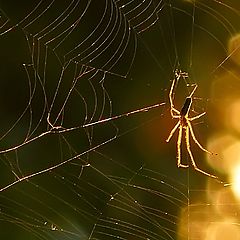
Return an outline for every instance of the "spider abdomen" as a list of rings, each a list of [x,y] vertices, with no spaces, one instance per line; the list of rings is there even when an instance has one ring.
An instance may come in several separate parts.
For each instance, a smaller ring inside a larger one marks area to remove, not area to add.
[[[187,97],[181,110],[180,113],[181,116],[186,116],[188,113],[190,109],[192,101],[192,98],[191,97]]]

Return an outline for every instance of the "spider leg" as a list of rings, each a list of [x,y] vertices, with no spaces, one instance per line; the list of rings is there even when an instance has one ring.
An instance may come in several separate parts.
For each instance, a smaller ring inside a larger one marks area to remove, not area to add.
[[[184,77],[187,73],[181,71],[181,70],[179,71],[175,71],[175,73],[176,79],[173,79],[171,87],[169,92],[169,96],[170,106],[171,110],[170,110],[172,118],[178,118],[180,114],[180,110],[179,112],[174,106],[173,99],[174,101],[174,94],[173,92],[176,81],[178,81],[182,75]]]
[[[178,121],[178,122],[171,131],[167,139],[166,138],[166,142],[169,142],[175,132],[179,126],[180,125],[180,121]]]
[[[192,121],[201,117],[207,113],[205,112],[204,112],[200,114],[191,118],[188,118],[189,121]]]
[[[173,92],[176,80],[176,79],[174,79],[171,86],[169,93],[169,98],[171,110],[171,114],[173,118],[175,116],[174,113],[178,114],[179,116],[180,112],[176,109],[175,109],[173,101],[174,100],[174,96]],[[180,76],[177,78],[177,81],[179,80]]]
[[[190,92],[189,98],[193,98],[192,97],[198,86],[199,85],[194,84],[194,87],[191,93]]]
[[[179,118],[180,112],[181,111],[179,111],[172,106],[170,111],[172,118]]]
[[[217,155],[217,154],[210,151],[206,149],[200,144],[196,138],[194,133],[193,130],[193,129],[190,122],[189,121],[188,119],[187,121],[188,127],[190,131],[190,133],[194,141],[198,146],[201,150],[209,154],[213,155]]]
[[[180,79],[181,75],[184,79],[187,78],[188,78],[188,73],[187,72],[183,72],[179,69],[176,69],[175,72],[175,77],[178,79],[176,80]]]
[[[174,108],[173,99],[173,91],[175,83],[175,79],[174,79],[171,86],[169,93],[169,98],[171,109]]]
[[[188,168],[190,166],[188,165],[182,164],[181,161],[181,148],[182,134],[182,130],[183,128],[180,124],[179,131],[177,145],[177,165],[180,169],[180,167],[184,168]]]
[[[217,177],[216,176],[206,172],[197,167],[196,163],[195,163],[190,147],[189,134],[189,130],[190,128],[190,132],[193,138],[194,134],[193,136],[191,130],[191,125],[188,125],[186,128],[185,136],[186,142],[187,151],[188,151],[191,161],[192,164],[195,170],[205,175],[216,179]]]

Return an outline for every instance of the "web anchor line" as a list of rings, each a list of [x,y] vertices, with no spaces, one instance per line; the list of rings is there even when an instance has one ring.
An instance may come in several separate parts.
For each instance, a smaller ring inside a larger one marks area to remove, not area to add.
[[[44,136],[48,134],[57,133],[55,132],[62,133],[72,131],[81,128],[85,128],[113,120],[126,116],[142,112],[146,112],[150,110],[151,109],[156,108],[160,106],[164,106],[166,104],[164,103],[159,103],[143,108],[139,109],[126,113],[100,120],[101,121],[94,122],[77,127],[67,129],[61,126],[50,126],[52,127],[50,130],[43,133],[39,136],[24,142],[23,143],[9,149],[4,150],[0,151],[0,154],[16,150],[16,149],[29,143],[30,143],[36,139]],[[71,162],[75,159],[88,153],[89,152],[94,150],[102,146],[116,138],[112,138],[108,140],[79,154],[56,165],[54,165],[48,168],[46,168],[38,172],[33,173],[22,177],[0,189],[0,192],[2,192],[17,184],[21,182],[26,181],[35,176],[37,176],[55,169],[67,163]]]
[[[82,125],[82,128],[86,128],[92,126],[102,123],[108,122],[114,120],[118,119],[122,117],[126,116],[126,117],[134,114],[142,112],[146,112],[150,110],[151,109],[156,108],[162,106],[163,106],[167,103],[159,103],[143,108],[139,109],[126,113],[125,113],[111,117],[107,118],[94,122]]]

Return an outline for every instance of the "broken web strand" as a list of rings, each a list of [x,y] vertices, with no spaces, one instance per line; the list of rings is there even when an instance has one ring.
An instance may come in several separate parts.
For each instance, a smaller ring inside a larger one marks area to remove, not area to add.
[[[19,145],[9,149],[3,150],[0,151],[0,154],[6,153],[10,152],[30,143],[35,140],[48,134],[51,134],[55,132],[59,133],[63,133],[75,130],[81,128],[85,128],[89,127],[106,122],[107,122],[118,119],[118,118],[127,117],[133,114],[139,113],[142,112],[147,112],[151,109],[166,105],[164,104],[166,103],[159,103],[161,104],[157,104],[140,109],[136,110],[123,114],[115,116],[87,124],[84,125],[79,127],[75,127],[68,129],[64,129],[64,127],[54,127],[50,130],[41,134],[42,135],[32,139],[31,139]],[[69,159],[59,164],[43,170],[39,172],[20,178],[16,181],[9,185],[0,189],[0,192],[5,190],[14,185],[18,183],[29,179],[35,176],[48,172],[76,159],[89,152],[93,151],[101,146],[106,144],[112,141],[115,137],[113,139],[109,139],[109,140],[94,147],[89,149],[89,150],[78,155],[71,159]]]

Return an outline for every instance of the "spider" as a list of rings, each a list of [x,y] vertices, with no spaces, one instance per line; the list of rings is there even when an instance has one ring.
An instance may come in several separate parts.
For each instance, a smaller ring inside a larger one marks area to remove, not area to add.
[[[189,96],[187,97],[186,98],[182,108],[179,112],[174,106],[173,99],[173,94],[174,95],[173,91],[175,84],[175,82],[179,80],[181,76],[184,79],[188,77],[187,73],[180,70],[176,70],[175,73],[175,79],[173,80],[169,94],[170,107],[170,111],[172,118],[180,119],[178,121],[171,131],[167,139],[166,138],[166,142],[169,142],[177,129],[179,130],[177,144],[177,165],[180,169],[180,167],[184,168],[188,168],[190,166],[181,163],[181,151],[182,135],[184,130],[185,132],[185,140],[187,151],[190,157],[191,163],[194,169],[199,172],[203,174],[213,178],[217,178],[216,176],[206,172],[200,169],[196,164],[192,153],[190,147],[190,136],[191,136],[193,140],[201,150],[209,154],[213,155],[214,153],[211,152],[206,149],[200,144],[196,138],[192,127],[191,122],[201,117],[207,113],[205,112],[204,112],[200,114],[193,117],[189,117],[189,112],[191,108],[193,98],[193,94],[194,94],[197,88],[197,85],[195,84],[193,89]]]

